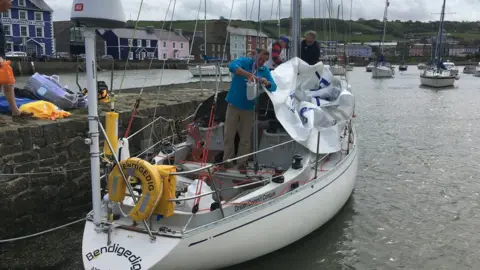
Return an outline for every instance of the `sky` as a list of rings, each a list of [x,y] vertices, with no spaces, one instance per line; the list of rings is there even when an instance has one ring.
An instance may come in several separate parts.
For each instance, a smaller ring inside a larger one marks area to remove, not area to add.
[[[288,17],[290,12],[290,0],[261,0],[260,9],[258,6],[259,0],[207,0],[207,19],[217,19],[221,16],[226,18],[258,20],[258,10],[260,10],[260,16],[262,20],[274,19],[278,18],[278,3],[281,2],[281,18]],[[140,14],[140,20],[164,20],[167,15],[167,20],[171,20],[173,6],[176,1],[173,20],[196,20],[200,3],[202,3],[200,19],[204,17],[204,0],[143,0],[143,4]],[[390,0],[390,5],[388,9],[388,20],[438,21],[440,16],[443,0]],[[475,21],[480,20],[480,8],[478,8],[479,0],[448,0],[446,6],[445,20],[458,21]],[[352,18],[374,19],[382,20],[385,6],[385,0],[352,0]],[[325,4],[328,0],[304,0],[302,4],[302,17],[324,17]],[[54,20],[70,20],[71,0],[45,0],[54,10]],[[137,20],[141,0],[121,0],[127,19]],[[343,12],[344,19],[350,19],[350,0],[343,0],[344,5]],[[336,16],[337,7],[342,0],[332,0]],[[167,7],[171,1],[171,7],[166,15]]]

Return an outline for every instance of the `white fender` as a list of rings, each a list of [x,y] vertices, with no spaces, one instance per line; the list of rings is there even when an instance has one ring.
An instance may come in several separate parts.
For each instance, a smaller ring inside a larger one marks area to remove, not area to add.
[[[125,160],[129,158],[130,158],[129,145],[128,139],[126,138],[121,138],[123,139],[119,139],[118,143],[117,156],[119,159],[119,161]]]

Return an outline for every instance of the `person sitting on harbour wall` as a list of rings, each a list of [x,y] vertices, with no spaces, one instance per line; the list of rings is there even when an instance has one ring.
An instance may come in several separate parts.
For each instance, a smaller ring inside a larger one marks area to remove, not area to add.
[[[23,118],[30,118],[34,115],[31,113],[21,112],[18,107],[15,100],[14,87],[14,83],[10,84],[0,86],[3,89],[4,95],[9,105],[12,115],[13,120],[17,120]],[[9,67],[3,67],[6,58],[6,54],[5,50],[6,46],[6,41],[4,29],[3,25],[0,21],[0,68],[11,68]],[[0,12],[8,12],[11,6],[10,0],[0,0]],[[7,124],[0,119],[0,126]]]
[[[266,66],[271,70],[273,70],[279,65],[282,63],[282,51],[284,51],[288,48],[289,40],[286,36],[281,36],[277,41],[273,43],[268,47],[268,51],[270,55],[268,61],[266,62]]]
[[[254,108],[257,97],[253,100],[247,99],[247,82],[256,81],[264,86],[268,91],[272,92],[276,91],[277,87],[271,75],[270,71],[264,64],[269,58],[269,51],[262,49],[254,57],[239,57],[230,63],[229,68],[233,75],[229,91],[226,98],[228,104],[226,112],[224,127],[224,153],[223,160],[225,161],[235,157],[235,138],[237,131],[240,138],[238,149],[238,156],[242,156],[251,152],[251,141],[252,125],[254,118]],[[242,172],[246,171],[248,156],[237,160],[238,170]],[[233,164],[226,162],[221,169],[228,169],[233,167]]]
[[[316,40],[316,33],[313,31],[309,31],[305,34],[305,38],[301,41],[300,48],[300,55],[301,59],[310,65],[314,65],[319,62],[320,54],[320,47],[317,41]]]

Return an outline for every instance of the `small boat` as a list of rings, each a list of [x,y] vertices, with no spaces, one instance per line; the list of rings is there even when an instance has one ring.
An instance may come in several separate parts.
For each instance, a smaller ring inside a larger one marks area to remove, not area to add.
[[[380,55],[379,60],[375,65],[372,70],[372,78],[392,78],[395,73],[394,67],[388,62],[385,61],[384,54],[383,55],[384,49],[384,43],[387,26],[387,15],[389,4],[389,0],[386,0],[384,12],[383,23],[383,33],[382,38],[379,45],[380,49]]]
[[[424,70],[426,68],[426,64],[422,63],[419,63],[417,66],[418,70]]]
[[[390,64],[391,63],[385,62],[379,62],[372,70],[372,78],[392,78],[395,73],[395,71]]]
[[[456,76],[451,74],[452,73],[448,70],[442,70],[437,68],[431,69],[429,68],[424,70],[420,76],[421,85],[437,88],[439,88],[453,86],[456,79]]]
[[[372,72],[374,66],[375,66],[374,62],[370,62],[366,67],[366,72]]]
[[[475,74],[476,72],[477,67],[474,65],[470,64],[470,65],[465,66],[463,70],[463,73],[466,74]]]
[[[476,70],[474,74],[475,77],[480,77],[480,65],[476,67]]]
[[[457,76],[458,74],[458,69],[452,61],[451,63],[448,59],[445,63],[444,61],[443,64],[447,70],[450,70],[452,75]]]
[[[188,69],[191,74],[195,77],[206,76],[219,76],[217,75],[224,76],[228,76],[230,72],[228,68],[226,67],[219,66],[215,65],[197,65],[195,66],[189,66]]]
[[[455,70],[454,64],[448,61],[442,63],[442,36],[443,35],[439,34],[437,38],[438,42],[438,48],[435,52],[432,47],[432,53],[431,60],[428,67],[420,74],[421,85],[437,88],[453,86],[456,79],[458,79],[458,69],[456,74],[454,74]],[[444,33],[443,32],[444,17],[445,11],[446,0],[443,0],[443,4],[441,12],[440,24],[439,29],[439,33]],[[451,68],[449,70],[447,66]]]
[[[332,66],[330,66],[330,70],[333,75],[345,75],[346,71],[345,67],[341,65],[335,64]]]
[[[408,65],[402,64],[400,65],[399,66],[399,71],[406,71],[408,69]]]
[[[346,65],[346,70],[349,71],[353,71],[354,67],[354,63],[350,63]]]

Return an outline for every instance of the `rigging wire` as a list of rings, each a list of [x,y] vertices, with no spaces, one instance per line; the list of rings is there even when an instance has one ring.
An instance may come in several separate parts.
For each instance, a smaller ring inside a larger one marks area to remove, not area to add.
[[[194,30],[192,38],[192,42],[189,51],[189,55],[187,61],[187,65],[189,64],[190,60],[190,56],[192,53],[192,52],[194,45],[196,33],[197,28],[198,24],[199,16],[202,4],[202,1],[199,1],[199,7],[197,13],[196,21],[195,23]],[[204,34],[206,34],[205,32]]]
[[[125,78],[129,60],[129,56],[131,52],[131,50],[133,46],[133,43],[132,46],[129,46],[129,49],[123,75],[121,81],[119,89],[117,93],[117,95],[113,95],[111,102],[112,110],[114,107],[114,105],[116,100],[116,96],[119,95],[123,87],[124,80]],[[138,27],[138,24],[139,20],[143,5],[144,0],[141,0],[140,5],[135,24],[133,33],[132,40],[134,40],[136,36],[136,31]],[[112,88],[112,93],[114,93],[113,89]]]
[[[159,99],[161,91],[161,86],[162,88],[161,81],[162,83],[165,67],[166,59],[164,59],[160,77],[160,82],[158,87],[156,100],[156,104],[153,117],[154,119],[156,118],[159,101]],[[176,4],[177,0],[174,0],[170,22],[169,32],[168,35],[168,39],[170,39],[170,36],[173,24],[173,19],[175,12]],[[150,144],[152,137],[154,129],[154,126],[152,125],[151,131],[150,133],[148,143],[150,148]]]
[[[134,118],[140,105],[141,99],[147,79],[148,75],[146,73],[143,84],[139,92],[139,94],[136,100],[135,101],[134,106],[127,128],[125,132],[124,137],[128,137],[133,121]],[[162,33],[163,33],[168,13],[169,12],[172,1],[173,0],[170,0],[161,29]],[[156,52],[160,53],[158,49],[160,41],[158,39],[155,47],[154,56]],[[149,64],[148,71],[151,71],[151,67],[153,62],[153,57],[152,57]],[[170,39],[170,32],[167,39],[167,46]],[[163,59],[164,63],[162,68],[164,68],[166,59]]]

